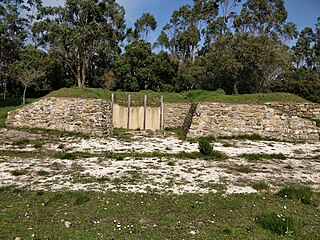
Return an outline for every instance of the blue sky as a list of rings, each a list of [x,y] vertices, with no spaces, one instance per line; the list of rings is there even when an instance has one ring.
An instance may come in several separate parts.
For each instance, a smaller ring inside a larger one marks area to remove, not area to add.
[[[152,13],[155,17],[158,23],[158,27],[156,31],[152,33],[149,40],[154,41],[157,37],[162,28],[170,19],[173,10],[177,9],[181,6],[185,4],[192,4],[193,0],[116,0],[119,4],[125,7],[126,11],[126,20],[127,26],[132,27],[136,19],[140,17],[144,12],[148,12]],[[288,21],[291,21],[297,24],[299,31],[308,26],[314,28],[318,17],[320,17],[320,0],[285,0],[285,5],[288,12]],[[63,4],[63,0],[42,0],[47,5],[54,5]]]

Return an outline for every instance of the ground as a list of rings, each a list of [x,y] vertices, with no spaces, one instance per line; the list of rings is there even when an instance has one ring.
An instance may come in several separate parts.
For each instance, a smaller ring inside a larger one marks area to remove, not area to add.
[[[109,239],[285,239],[261,230],[253,230],[251,236],[246,229],[252,227],[259,211],[268,208],[281,213],[290,208],[290,214],[294,214],[303,219],[303,226],[298,239],[319,239],[320,211],[318,204],[308,206],[295,202],[288,202],[273,195],[284,187],[290,185],[310,187],[315,193],[315,199],[319,199],[320,181],[320,143],[298,143],[257,140],[217,139],[211,143],[215,150],[225,154],[210,158],[199,155],[197,142],[178,139],[172,132],[132,131],[116,131],[113,137],[101,138],[36,130],[3,129],[0,132],[0,188],[4,197],[0,204],[0,210],[3,214],[1,229],[10,229],[14,217],[18,216],[27,224],[7,230],[0,230],[0,239],[25,236],[26,232],[37,229],[38,239],[96,239],[106,233],[113,237]],[[62,209],[66,215],[71,215],[75,212],[96,222],[94,227],[104,219],[107,229],[90,233],[72,227],[72,234],[64,229],[77,225],[85,229],[88,225],[77,216],[63,218],[59,217],[58,224],[53,218],[54,212],[46,208],[51,201],[55,208]],[[115,213],[110,216],[94,220],[89,217],[99,217],[100,213],[89,213],[90,209],[101,208],[106,202],[100,199],[109,199],[113,201]],[[64,237],[51,233],[49,229],[40,226],[41,221],[52,217],[52,224],[60,228]],[[206,215],[208,210],[219,213],[229,207],[228,212],[220,221]],[[173,208],[171,219],[159,219],[158,211],[168,213],[165,207]],[[185,209],[194,209],[194,202],[207,202],[208,206],[202,208],[196,213]],[[39,218],[30,223],[26,202],[28,206],[34,203],[33,214]],[[86,210],[77,208],[78,200],[81,204],[88,204]],[[130,224],[124,228],[120,223],[120,215],[122,220]],[[128,200],[132,203],[144,205],[133,209]],[[179,222],[179,227],[171,228],[172,221]],[[155,207],[153,211],[145,209],[147,201],[149,206]],[[239,216],[239,220],[232,219],[232,211]],[[183,220],[189,221],[190,225],[180,226]],[[123,209],[117,213],[117,204],[123,205]],[[12,205],[24,213],[17,213],[12,209]],[[195,213],[196,223],[192,223],[191,215]],[[70,195],[70,189],[81,196]],[[122,211],[129,211],[131,216],[126,216]],[[145,216],[136,217],[142,212],[147,212]],[[159,229],[162,233],[155,230],[158,224],[162,225]],[[208,218],[205,223],[197,217]],[[219,210],[212,211],[215,207],[219,206]],[[122,235],[117,231],[122,227]],[[143,228],[148,228],[148,236]],[[91,197],[86,197],[89,191]],[[181,205],[176,204],[179,199]],[[75,202],[69,202],[75,198]]]
[[[266,182],[271,190],[276,191],[286,183],[296,183],[307,185],[315,190],[320,190],[320,143],[313,144],[266,141],[236,140],[218,140],[213,143],[214,149],[227,154],[228,158],[217,160],[189,159],[175,159],[175,154],[182,152],[190,153],[198,151],[198,144],[180,140],[168,133],[130,132],[126,137],[94,138],[83,138],[75,136],[67,137],[50,137],[50,135],[30,133],[23,131],[1,129],[0,150],[4,153],[0,158],[0,186],[15,185],[35,190],[43,189],[48,190],[66,189],[77,190],[108,190],[138,192],[145,192],[151,190],[175,194],[219,192],[225,194],[258,192],[252,186],[257,182]],[[250,156],[254,154],[283,154],[286,159],[247,159],[246,154]],[[163,156],[155,154],[151,157],[143,154],[155,152],[168,154]],[[75,157],[57,153],[77,153],[80,155]],[[31,153],[21,157],[17,154],[11,154],[14,152]],[[83,157],[78,153],[87,153],[87,156]],[[112,152],[115,156],[110,156],[106,153]]]

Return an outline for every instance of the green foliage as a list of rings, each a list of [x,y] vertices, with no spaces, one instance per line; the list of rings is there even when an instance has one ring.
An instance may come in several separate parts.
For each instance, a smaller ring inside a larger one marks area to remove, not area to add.
[[[78,156],[74,153],[67,152],[65,153],[58,153],[53,156],[60,159],[62,159],[75,160],[77,157]]]
[[[295,199],[300,201],[304,204],[311,204],[313,195],[313,191],[309,187],[297,186],[286,186],[277,193],[277,195],[283,198],[291,199],[291,200]]]
[[[274,154],[257,153],[253,153],[251,154],[242,154],[238,157],[244,158],[250,161],[254,161],[264,159],[277,159],[284,160],[288,158],[283,154],[282,153]]]
[[[14,142],[13,144],[16,145],[20,146],[23,145],[29,144],[31,141],[28,139],[23,139],[25,138],[21,139],[20,139]]]
[[[46,176],[50,175],[50,173],[44,170],[39,170],[41,171],[37,171],[37,175],[40,176]]]
[[[40,141],[36,141],[35,143],[34,141],[33,147],[36,148],[42,148],[44,144],[42,144],[44,143]]]
[[[209,141],[205,140],[203,140],[201,139],[198,144],[198,148],[200,153],[206,156],[210,156],[213,152],[213,147]]]
[[[304,98],[310,101],[316,102],[320,103],[320,81],[319,74],[309,69],[303,68],[286,72],[276,78],[278,79],[271,84],[271,90],[275,92],[286,92],[294,94]]]
[[[269,189],[269,186],[266,182],[262,181],[258,181],[260,182],[256,182],[252,184],[252,186],[254,189],[259,191],[260,190],[265,190]]]
[[[243,173],[248,174],[253,172],[253,169],[251,167],[247,166],[241,166],[238,168],[238,172],[239,172]]]
[[[23,169],[24,170],[12,170],[10,173],[14,176],[21,176],[27,174],[27,170]]]
[[[258,223],[264,228],[271,231],[276,234],[281,235],[290,236],[296,234],[298,231],[298,225],[297,221],[294,217],[290,216],[287,216],[279,215],[274,212],[269,212],[271,213],[260,213],[258,216]]]

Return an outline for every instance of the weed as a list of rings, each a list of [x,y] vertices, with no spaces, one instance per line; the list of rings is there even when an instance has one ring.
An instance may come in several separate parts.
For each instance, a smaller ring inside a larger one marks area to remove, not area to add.
[[[37,175],[40,176],[48,176],[50,173],[46,171],[42,170],[41,170],[37,172]]]
[[[38,141],[36,141],[33,145],[33,147],[38,149],[43,147],[44,144],[42,142]]]
[[[313,195],[313,190],[312,192],[311,188],[302,186],[286,186],[277,193],[277,195],[283,198],[294,199],[300,200],[303,204],[311,204],[312,199]]]
[[[243,173],[248,174],[253,172],[253,169],[247,166],[241,166],[238,168],[238,172],[239,172]]]
[[[176,162],[174,161],[170,161],[166,164],[169,166],[175,166],[176,164]]]
[[[297,233],[298,227],[297,221],[294,217],[290,216],[285,216],[276,214],[275,212],[270,212],[272,213],[260,213],[258,216],[258,223],[260,224],[262,228],[267,229],[279,235],[285,235],[290,236],[296,233]]]
[[[258,181],[260,182],[256,182],[252,184],[252,186],[255,190],[259,191],[260,190],[265,190],[269,188],[269,186],[266,182],[262,181]]]
[[[317,119],[313,121],[317,122],[316,123],[316,125],[319,129],[320,127],[320,120],[319,119]]]
[[[176,127],[178,128],[165,128],[166,131],[173,132],[177,138],[181,140],[185,140],[186,138],[186,137],[181,127]]]
[[[233,145],[227,142],[223,142],[222,145],[224,147],[232,147]]]
[[[14,170],[10,172],[13,176],[19,176],[26,175],[27,171],[24,169],[22,170]]]
[[[57,158],[62,159],[75,160],[77,157],[75,153],[65,152],[67,153],[60,153],[54,154],[54,157]]]
[[[126,142],[131,142],[131,134],[127,131],[129,130],[119,128],[115,128],[114,130],[113,128],[113,133],[112,135],[113,137]]]
[[[64,144],[60,144],[58,147],[58,149],[64,149],[65,147],[65,145]]]
[[[209,141],[203,139],[199,141],[198,148],[201,154],[205,155],[206,156],[210,156],[213,152],[213,148]]]
[[[232,228],[228,227],[227,227],[222,230],[223,234],[229,235],[232,234],[233,230]]]
[[[30,143],[30,140],[28,139],[20,139],[16,141],[12,144],[20,146],[22,145],[25,145]]]
[[[287,165],[283,168],[285,168],[289,170],[293,170],[295,168],[291,165]]]
[[[89,195],[85,192],[73,192],[72,195],[74,202],[75,205],[81,205],[85,203],[90,201],[90,199]]]
[[[245,134],[246,135],[242,135],[226,136],[222,136],[218,138],[223,139],[227,139],[244,140],[250,140],[257,141],[264,140],[266,139],[256,134],[249,135]]]
[[[253,153],[251,154],[242,154],[238,157],[244,158],[250,161],[252,161],[264,159],[276,159],[285,160],[286,158],[286,156],[285,155],[281,153],[275,154],[258,153]]]

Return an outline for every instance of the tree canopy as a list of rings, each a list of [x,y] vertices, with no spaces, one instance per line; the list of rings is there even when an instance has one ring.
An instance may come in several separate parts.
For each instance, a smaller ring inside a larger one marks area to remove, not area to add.
[[[283,91],[297,94],[313,101],[320,101],[319,75],[320,71],[320,17],[314,26],[307,26],[299,33],[295,23],[287,21],[288,13],[282,0],[195,0],[190,4],[183,5],[173,11],[171,17],[159,32],[159,36],[155,37],[153,33],[159,26],[153,13],[144,13],[134,23],[132,27],[127,27],[125,23],[125,9],[114,0],[66,0],[63,6],[43,6],[41,0],[0,0],[0,95],[4,98],[29,94],[33,96],[40,96],[56,89],[73,86],[84,87],[99,87],[125,91],[151,90],[156,91],[182,91],[194,89],[213,90],[222,89],[228,94],[256,93],[272,91]],[[293,39],[297,40],[295,44],[288,46],[288,42]]]

